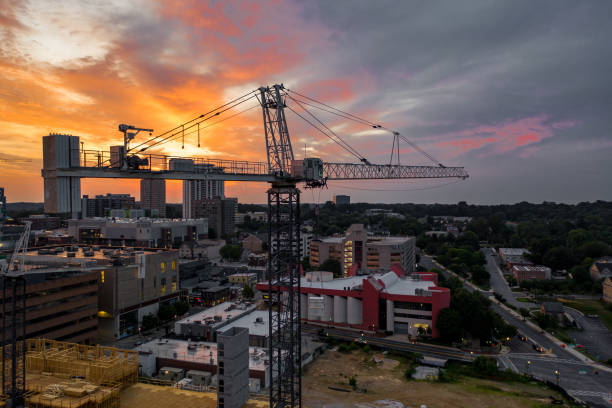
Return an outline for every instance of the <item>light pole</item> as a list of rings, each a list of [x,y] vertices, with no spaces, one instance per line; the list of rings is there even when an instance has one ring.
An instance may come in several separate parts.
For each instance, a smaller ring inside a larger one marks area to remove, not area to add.
[[[554,372],[556,377],[557,382],[557,386],[559,387],[560,381],[560,374],[558,370],[554,370],[556,371]]]
[[[529,360],[527,360],[526,365],[527,375],[530,376],[530,369],[531,361]]]

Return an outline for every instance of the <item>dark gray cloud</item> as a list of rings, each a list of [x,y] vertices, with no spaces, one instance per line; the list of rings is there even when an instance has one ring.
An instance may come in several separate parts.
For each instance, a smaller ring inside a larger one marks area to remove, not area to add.
[[[370,201],[455,201],[464,199],[482,203],[553,200],[571,202],[612,198],[609,179],[612,175],[612,82],[609,78],[612,71],[612,23],[612,2],[536,1],[456,1],[338,2],[318,1],[304,9],[305,18],[320,22],[332,30],[330,49],[324,50],[316,69],[322,76],[338,76],[367,72],[375,84],[375,89],[358,90],[351,108],[360,111],[374,108],[380,112],[391,112],[383,120],[398,124],[398,128],[437,157],[446,157],[449,164],[465,165],[473,176],[468,182],[430,191],[384,194],[354,190],[355,197]],[[366,148],[372,141],[354,139],[354,143]],[[487,138],[497,138],[489,142],[481,142]]]

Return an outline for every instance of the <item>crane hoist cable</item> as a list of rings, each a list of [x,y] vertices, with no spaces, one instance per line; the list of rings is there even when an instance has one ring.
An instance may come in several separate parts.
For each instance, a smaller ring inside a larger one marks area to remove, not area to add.
[[[360,155],[355,153],[346,147],[341,143],[340,142],[329,135],[323,130],[310,121],[292,108],[288,105],[286,107],[303,120],[317,130],[327,137],[331,140],[338,144],[341,147],[354,156],[359,160],[361,160],[362,159]]]
[[[256,108],[260,107],[259,103],[248,108],[233,114],[217,121],[210,123],[205,126],[199,126],[199,123],[203,123],[198,121],[198,127],[194,130],[184,133],[184,136],[188,136],[197,132],[199,137],[201,131],[233,118]],[[165,141],[158,144],[160,144],[172,141],[183,137],[183,134],[176,134],[174,138]],[[200,147],[199,141],[197,146]]]
[[[330,133],[335,136],[337,140],[338,140],[349,149],[357,156],[359,156],[362,161],[364,160],[362,155],[345,141],[342,138],[326,125],[317,117],[312,113],[303,105],[298,101],[294,99],[291,95],[286,95],[295,102],[307,113],[314,119]]]
[[[237,102],[232,105],[228,106],[225,104],[225,108],[214,113],[213,115],[203,118],[197,122],[190,125],[191,126],[185,127],[182,125],[178,126],[173,130],[180,129],[166,137],[151,144],[139,150],[141,152],[169,141],[173,140],[178,137],[183,137],[185,130],[187,130],[195,127],[199,124],[206,121],[211,119],[235,107],[256,97],[256,95],[253,95],[248,98],[241,101]],[[194,133],[197,129],[196,130],[188,134]],[[202,127],[199,128],[202,130]]]
[[[156,136],[149,139],[130,149],[130,151],[137,149],[140,147],[152,142],[161,137],[168,134],[180,129],[184,128],[184,126],[197,121],[207,116],[239,101],[258,91],[254,90],[243,95],[213,109],[190,120],[179,125]],[[241,101],[244,102],[250,98]],[[218,113],[212,116],[218,116]],[[154,145],[158,142],[156,142],[152,145]],[[147,149],[152,146],[148,146]]]
[[[380,129],[390,133],[402,139],[414,149],[426,157],[433,162],[442,167],[444,167],[441,163],[432,156],[406,137],[398,132],[385,127],[358,116],[334,107],[302,94],[287,88],[287,91],[300,96],[320,105],[324,106],[332,110],[332,111],[318,107],[317,108],[336,115],[356,122],[362,124],[367,125],[375,129]]]

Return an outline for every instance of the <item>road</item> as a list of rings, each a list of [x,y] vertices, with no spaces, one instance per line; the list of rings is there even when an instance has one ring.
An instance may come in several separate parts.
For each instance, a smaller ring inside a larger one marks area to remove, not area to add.
[[[543,354],[537,353],[532,347],[530,342],[524,342],[515,337],[510,343],[511,352],[497,357],[501,366],[517,372],[533,375],[539,379],[557,382],[555,371],[559,371],[559,385],[575,397],[586,402],[591,406],[612,407],[612,372],[599,369],[596,375],[593,365],[582,361],[567,350],[557,344],[542,333],[535,330],[524,321],[505,308],[493,302],[491,308],[501,316],[505,321],[514,326],[522,333],[550,352]],[[427,268],[438,267],[429,256],[421,254],[421,265]],[[463,285],[470,293],[477,289],[468,284]],[[443,270],[444,276],[451,276],[448,272]]]
[[[504,297],[507,302],[517,308],[528,308],[526,309],[537,307],[537,305],[533,303],[521,302],[516,299],[507,282],[503,276],[502,272],[498,265],[499,260],[498,256],[492,248],[482,248],[481,252],[485,253],[486,261],[485,269],[490,273],[490,283],[493,290],[497,293]]]
[[[565,307],[565,311],[573,317],[583,330],[568,330],[567,333],[574,339],[574,343],[580,344],[593,356],[601,360],[605,361],[612,358],[612,333],[603,323],[598,317],[587,317],[578,311],[571,308]]]

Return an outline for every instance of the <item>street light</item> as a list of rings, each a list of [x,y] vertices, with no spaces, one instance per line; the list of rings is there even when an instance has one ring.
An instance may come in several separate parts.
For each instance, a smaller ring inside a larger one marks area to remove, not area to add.
[[[557,386],[559,386],[560,380],[560,374],[558,370],[554,370],[556,371],[554,372],[557,380]]]
[[[531,361],[529,360],[527,360],[526,364],[527,374],[529,377],[530,373],[530,369]]]

